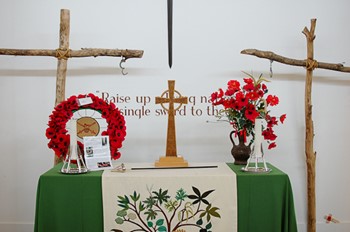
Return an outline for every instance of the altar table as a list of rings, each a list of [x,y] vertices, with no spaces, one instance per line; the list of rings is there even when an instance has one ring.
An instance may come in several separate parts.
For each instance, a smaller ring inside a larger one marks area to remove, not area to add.
[[[104,224],[103,226],[102,187],[101,177],[103,171],[90,172],[82,175],[69,175],[58,173],[62,164],[59,164],[40,176],[37,189],[35,220],[34,232],[103,232]],[[226,164],[236,173],[237,181],[238,232],[296,232],[297,228],[295,215],[292,189],[288,175],[284,173],[269,163],[268,167],[272,169],[271,173],[264,174],[246,173],[241,171],[242,166],[235,165],[231,163]],[[212,231],[215,232],[224,232],[222,231]]]

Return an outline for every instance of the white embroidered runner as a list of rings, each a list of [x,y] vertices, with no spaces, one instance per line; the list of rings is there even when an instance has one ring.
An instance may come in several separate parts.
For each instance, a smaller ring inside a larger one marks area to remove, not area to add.
[[[125,173],[113,172],[110,170],[105,170],[102,176],[103,208],[104,218],[104,231],[130,232],[135,231],[158,232],[208,232],[212,231],[216,232],[220,231],[237,232],[237,207],[236,174],[224,163],[209,165],[218,165],[218,168],[193,169],[151,170],[130,170],[131,167],[152,167],[144,164],[126,164],[127,169]]]

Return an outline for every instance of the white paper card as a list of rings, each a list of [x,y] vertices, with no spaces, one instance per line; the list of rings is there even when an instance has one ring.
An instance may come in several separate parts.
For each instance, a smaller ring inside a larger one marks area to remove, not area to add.
[[[81,106],[87,105],[93,103],[93,102],[91,97],[86,97],[84,98],[79,98],[78,101],[78,105]]]
[[[86,137],[83,137],[84,147],[84,152],[86,164],[87,168],[92,171],[97,170],[112,169],[113,167],[111,160],[110,149],[109,140],[109,136],[90,136]]]

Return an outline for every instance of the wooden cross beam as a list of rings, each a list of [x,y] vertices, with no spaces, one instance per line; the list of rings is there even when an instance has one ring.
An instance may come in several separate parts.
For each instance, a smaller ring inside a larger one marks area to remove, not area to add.
[[[281,56],[269,51],[262,51],[254,49],[241,50],[241,54],[251,55],[290,65],[306,67],[305,97],[305,122],[306,126],[305,143],[305,150],[307,169],[307,190],[308,204],[307,202],[308,210],[308,232],[316,232],[316,205],[315,198],[316,200],[315,183],[315,169],[316,153],[313,148],[314,130],[312,116],[312,104],[311,99],[312,83],[313,69],[318,68],[344,72],[350,72],[350,67],[345,67],[341,64],[318,62],[314,59],[314,47],[313,43],[315,36],[316,19],[311,19],[311,25],[310,30],[306,27],[304,28],[303,33],[306,37],[307,41],[307,60],[300,60],[292,59]]]
[[[143,50],[131,50],[109,49],[100,49],[84,48],[80,50],[71,50],[69,47],[70,21],[70,11],[66,9],[61,9],[60,20],[59,48],[54,50],[36,49],[0,49],[0,55],[28,56],[49,56],[56,57],[58,61],[56,79],[56,93],[55,106],[57,105],[65,99],[65,88],[67,68],[67,62],[69,58],[77,57],[93,57],[102,56],[119,57],[123,57],[123,61],[130,58],[141,58],[143,55]],[[54,164],[63,161],[55,156]]]
[[[0,49],[0,55],[28,56],[49,56],[56,57],[58,60],[56,80],[56,93],[55,106],[64,100],[65,100],[65,87],[67,67],[67,59],[75,57],[95,57],[100,56],[123,57],[124,59],[133,58],[140,58],[144,55],[142,50],[130,50],[108,49],[98,49],[86,48],[79,50],[73,50],[69,49],[70,20],[70,14],[69,10],[65,9],[61,9],[60,22],[59,48],[54,50],[36,49]]]

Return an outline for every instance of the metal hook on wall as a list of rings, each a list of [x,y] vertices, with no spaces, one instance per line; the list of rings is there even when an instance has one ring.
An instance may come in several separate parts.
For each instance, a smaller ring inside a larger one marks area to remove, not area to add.
[[[270,78],[274,77],[273,76],[273,71],[272,66],[273,60],[270,60]]]
[[[119,64],[119,66],[121,69],[121,71],[122,75],[126,75],[129,73],[125,72],[124,73],[125,67],[122,66],[122,63],[125,63],[127,59],[128,58],[126,58],[122,56],[122,58]]]

